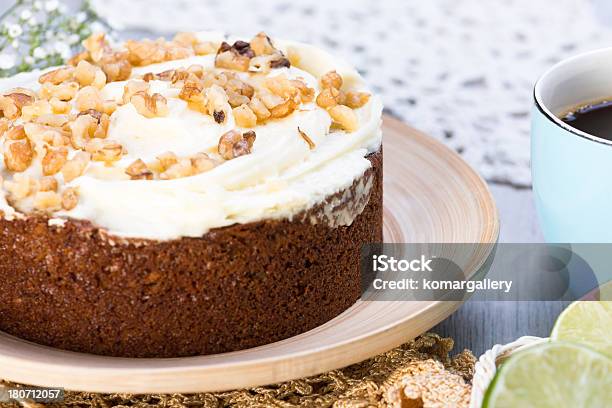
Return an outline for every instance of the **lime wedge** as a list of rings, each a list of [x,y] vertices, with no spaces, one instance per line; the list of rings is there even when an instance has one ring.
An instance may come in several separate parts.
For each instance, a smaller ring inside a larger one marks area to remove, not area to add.
[[[551,340],[558,340],[569,341],[582,344],[588,346],[593,349],[612,357],[612,301],[579,301],[573,303],[562,312],[555,323],[551,336]]]
[[[534,346],[517,353],[504,362],[488,388],[482,406],[487,408],[534,407],[542,408],[609,407],[612,400],[612,359],[585,346],[564,342],[551,342]]]

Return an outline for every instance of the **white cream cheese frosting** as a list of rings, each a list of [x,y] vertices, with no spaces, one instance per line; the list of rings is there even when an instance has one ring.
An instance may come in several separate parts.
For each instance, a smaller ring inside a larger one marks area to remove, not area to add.
[[[54,217],[60,219],[70,218],[88,220],[112,234],[123,237],[165,240],[183,237],[200,237],[212,228],[273,218],[289,218],[323,201],[328,197],[347,188],[371,166],[365,155],[380,149],[382,101],[374,94],[365,106],[355,109],[359,124],[357,131],[330,130],[332,121],[328,112],[313,102],[305,104],[287,117],[259,124],[252,129],[240,129],[236,125],[231,114],[223,124],[216,123],[212,117],[189,109],[186,102],[178,98],[179,90],[162,81],[150,81],[151,89],[163,95],[168,101],[169,114],[162,117],[147,118],[139,114],[132,104],[121,105],[110,117],[108,138],[120,142],[127,153],[111,166],[101,162],[92,162],[85,173],[66,184],[79,189],[79,203],[73,210],[54,212]],[[257,136],[250,154],[227,161],[209,171],[188,177],[170,180],[131,180],[124,172],[125,168],[137,158],[147,162],[164,152],[171,151],[180,156],[201,152],[215,152],[221,135],[234,127],[242,130],[254,130]],[[319,93],[318,77],[335,69],[352,89],[368,91],[363,79],[353,68],[322,50],[300,43],[275,41],[275,45],[295,61],[291,68],[272,69],[268,76],[284,74],[290,78],[301,78]],[[214,69],[214,55],[204,55],[135,68],[132,73],[133,78],[148,72],[158,73],[170,69],[198,64],[207,69]],[[0,82],[1,90],[22,86],[35,89],[39,73],[18,75]],[[125,82],[111,82],[101,91],[105,99],[121,100]],[[0,208],[9,219],[16,212],[8,203],[3,189],[0,195]],[[312,150],[298,132],[298,127],[316,144]],[[32,166],[26,172],[40,177],[40,166]],[[200,33],[200,39],[217,39],[217,35]],[[0,163],[0,170],[5,174],[4,163]],[[353,222],[349,217],[344,223]]]

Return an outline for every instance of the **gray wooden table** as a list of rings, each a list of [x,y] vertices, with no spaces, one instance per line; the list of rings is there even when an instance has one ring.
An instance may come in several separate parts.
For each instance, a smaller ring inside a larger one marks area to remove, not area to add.
[[[497,343],[502,344],[508,343],[521,336],[528,335],[547,337],[556,318],[567,304],[562,302],[542,301],[498,302],[468,301],[450,317],[435,327],[432,331],[455,339],[455,351],[460,351],[466,348],[472,350],[476,357]],[[533,192],[529,189],[517,189],[507,185],[489,184],[491,191],[495,198],[501,221],[500,242],[529,243],[543,241],[533,201]]]

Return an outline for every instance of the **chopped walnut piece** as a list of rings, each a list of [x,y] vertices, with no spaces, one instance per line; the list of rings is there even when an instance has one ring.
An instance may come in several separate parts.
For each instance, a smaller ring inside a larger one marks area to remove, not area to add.
[[[78,83],[83,86],[91,85],[95,78],[96,72],[96,67],[88,62],[84,60],[77,63],[74,73],[74,76]]]
[[[127,59],[127,53],[115,52],[102,58],[100,62],[100,66],[106,76],[107,82],[121,81],[129,78],[132,71],[132,66]]]
[[[347,92],[344,104],[350,108],[354,109],[359,108],[363,106],[368,102],[370,98],[370,94],[363,92],[354,92],[350,91]]]
[[[220,123],[224,123],[227,117],[226,113],[229,109],[228,98],[226,92],[218,85],[214,85],[205,90],[205,95],[207,103],[207,107],[208,113],[214,117],[215,122]]]
[[[324,88],[319,94],[316,99],[317,105],[325,109],[335,106],[339,104],[343,101],[343,96],[342,92],[335,88]]]
[[[83,61],[87,61],[90,60],[90,56],[89,52],[86,50],[76,54],[67,60],[67,64],[73,66],[77,66],[79,62]]]
[[[0,118],[0,137],[3,134],[11,127],[12,123],[8,118]],[[3,180],[0,180],[0,185],[2,181]]]
[[[248,105],[249,107],[254,113],[257,117],[258,120],[262,121],[267,119],[272,115],[264,103],[257,97],[253,97]]]
[[[65,182],[68,183],[76,178],[81,176],[84,172],[91,159],[91,154],[81,151],[77,151],[73,158],[67,161],[61,171]]]
[[[112,115],[117,108],[117,103],[113,100],[104,100],[102,104],[102,111],[109,116]]]
[[[217,162],[211,158],[205,153],[198,153],[190,158],[191,163],[194,174],[197,174],[208,171],[214,168],[217,164]]]
[[[41,97],[45,99],[57,98],[61,101],[68,101],[73,99],[77,93],[79,89],[79,84],[75,82],[66,82],[59,84],[55,85],[51,83],[43,83],[40,92]]]
[[[35,99],[34,96],[18,89],[16,89],[7,93],[6,93],[0,97],[0,110],[6,118],[11,119],[15,119],[19,117],[22,113],[22,108],[33,103]]]
[[[64,66],[51,71],[47,72],[39,77],[39,84],[50,83],[56,85],[69,80],[73,79],[75,68],[71,66]]]
[[[26,134],[23,125],[18,125],[16,126],[10,127],[6,132],[5,130],[4,136],[9,140],[19,140],[24,139],[26,138]]]
[[[335,71],[330,71],[322,76],[320,79],[322,89],[329,88],[341,89],[343,82],[342,77]]]
[[[34,155],[34,151],[28,139],[23,139],[19,140],[6,140],[4,145],[5,149],[4,156],[4,165],[9,171],[18,172],[23,172],[29,167],[32,162]]]
[[[144,66],[165,61],[186,58],[194,54],[191,47],[187,47],[176,42],[168,42],[161,38],[155,41],[146,39],[141,41],[129,40],[124,44],[128,52],[128,59],[131,64],[135,66]]]
[[[183,86],[179,94],[179,98],[188,102],[191,108],[206,113],[205,100],[204,94],[202,93],[203,87],[199,81],[186,81]]]
[[[259,32],[250,42],[250,46],[254,53],[258,56],[266,55],[275,53],[276,49],[272,43],[271,38],[263,32]]]
[[[122,99],[122,103],[125,104],[129,103],[132,96],[138,92],[148,92],[150,85],[148,82],[139,80],[130,80],[124,85],[124,89]]]
[[[106,138],[108,129],[110,122],[110,118],[108,114],[92,109],[80,112],[77,117],[77,120],[86,115],[89,118],[81,119],[82,121],[83,130],[87,133],[81,134],[81,138],[85,137],[96,138]],[[72,131],[73,136],[75,135],[74,128]]]
[[[91,159],[95,161],[102,161],[108,163],[116,161],[120,159],[123,153],[123,149],[122,145],[114,141],[95,138],[88,141],[85,147],[86,152],[91,153]]]
[[[126,168],[125,173],[130,176],[131,180],[149,180],[153,179],[153,173],[147,166],[145,162],[140,159],[138,159],[132,163]]]
[[[353,110],[348,107],[344,105],[338,105],[331,107],[328,111],[332,119],[336,123],[342,128],[350,132],[357,130],[358,126],[358,120],[356,115]]]
[[[130,98],[130,102],[134,105],[138,113],[148,118],[151,118],[159,116],[166,116],[169,112],[167,105],[167,99],[158,93],[150,95],[142,91],[138,91]]]
[[[49,103],[53,113],[58,114],[65,114],[70,112],[71,108],[71,104],[67,101],[63,101],[55,97],[52,97],[49,101]]]
[[[57,191],[58,187],[58,183],[54,176],[47,176],[46,177],[42,177],[39,181],[39,185],[38,190],[41,191]]]
[[[4,187],[9,193],[11,199],[16,200],[20,200],[27,197],[32,194],[36,191],[38,187],[36,181],[32,178],[24,174],[15,174],[12,181],[8,181],[8,180],[4,182]]]
[[[100,68],[95,66],[84,60],[77,63],[75,71],[74,76],[78,83],[82,86],[86,86],[91,85],[98,89],[102,89],[106,82],[106,76]]]
[[[176,43],[185,47],[192,47],[196,44],[198,43],[198,39],[195,33],[191,32],[178,32],[174,37],[172,41]]]
[[[226,91],[228,98],[228,102],[231,107],[234,108],[238,107],[238,106],[247,104],[251,101],[250,100],[247,96],[242,95],[232,90],[227,90],[229,91]]]
[[[70,121],[70,116],[63,114],[46,114],[38,117],[33,121],[36,123],[57,128],[61,128]]]
[[[281,104],[276,106],[269,109],[271,114],[271,118],[282,118],[287,116],[293,112],[298,106],[293,100],[289,99]]]
[[[298,89],[301,99],[301,103],[308,103],[313,101],[315,96],[315,92],[314,88],[311,88],[306,85],[306,83],[299,79],[290,80],[291,85]]]
[[[171,165],[169,168],[160,174],[160,179],[166,180],[179,178],[191,176],[193,173],[193,167],[190,159],[184,158]]]
[[[98,111],[102,111],[103,107],[103,102],[102,97],[99,90],[92,86],[87,86],[80,89],[77,93],[75,99],[75,105],[76,109],[80,112],[86,111],[92,109]]]
[[[218,45],[213,42],[203,41],[205,42],[199,42],[193,46],[193,49],[196,55],[200,56],[202,55],[206,55],[215,53],[217,51]]]
[[[65,147],[58,147],[60,148],[48,149],[42,161],[42,170],[44,175],[47,176],[53,175],[61,171],[67,160],[68,153],[68,149]]]
[[[236,130],[230,130],[220,137],[218,145],[218,152],[222,158],[228,160],[251,153],[251,152],[256,136],[255,131],[250,131],[242,133]]]
[[[314,149],[316,146],[315,144],[309,136],[298,127],[297,129],[299,134],[302,138],[308,145],[310,150]]]
[[[249,68],[250,58],[254,57],[255,53],[251,49],[249,43],[242,41],[236,41],[231,47],[227,42],[223,42],[219,48],[215,60],[215,67],[235,70],[240,71],[247,71]]]
[[[110,52],[110,47],[106,41],[104,33],[95,33],[83,41],[83,47],[87,50],[88,54],[87,56],[95,63],[99,62],[103,58],[104,54]]]
[[[49,102],[45,100],[38,100],[33,103],[22,108],[21,119],[26,122],[30,121],[39,116],[53,113],[51,106]]]
[[[219,140],[218,147],[218,152],[221,157],[227,160],[233,159],[234,158],[232,149],[235,144],[243,139],[242,135],[239,131],[235,130],[230,130],[222,135]]]
[[[178,159],[176,155],[172,152],[166,152],[157,156],[162,172],[166,170],[170,167],[178,162]]]
[[[61,206],[64,210],[69,211],[73,209],[77,206],[79,199],[79,194],[77,189],[73,187],[68,187],[63,191],[61,198]]]
[[[234,118],[237,125],[241,127],[255,127],[257,123],[257,117],[248,105],[244,104],[233,109]]]
[[[60,195],[53,191],[37,191],[34,196],[34,207],[39,210],[44,211],[50,211],[50,212],[58,210],[61,208],[62,201]]]

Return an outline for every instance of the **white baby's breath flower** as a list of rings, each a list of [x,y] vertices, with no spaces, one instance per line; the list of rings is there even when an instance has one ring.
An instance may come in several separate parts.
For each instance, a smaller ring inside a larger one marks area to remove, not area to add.
[[[57,42],[54,46],[55,51],[64,59],[65,59],[69,58],[71,54],[71,50],[69,45],[67,43],[63,42]]]
[[[46,11],[49,12],[55,11],[58,7],[59,6],[59,2],[56,0],[48,0],[50,1],[46,1],[44,5]]]
[[[35,26],[38,22],[35,16],[33,16],[28,20],[28,24],[31,26]]]
[[[26,9],[22,11],[20,15],[20,18],[25,21],[25,20],[29,20],[32,16],[32,14],[30,10]]]
[[[29,55],[24,58],[24,62],[27,64],[31,64],[30,65],[35,63],[35,59],[31,56],[30,57]]]
[[[73,34],[69,36],[68,39],[67,38],[69,44],[72,45],[76,44],[80,42],[80,39],[79,35],[75,34]]]
[[[16,49],[19,48],[20,44],[20,42],[16,39],[11,42],[11,46]]]
[[[40,1],[35,1],[33,4],[33,9],[36,10],[41,10],[43,6],[42,7],[42,2]]]
[[[76,22],[80,24],[84,22],[87,18],[87,14],[84,12],[80,12],[76,14],[75,18]]]
[[[47,55],[46,51],[41,47],[36,47],[38,48],[34,49],[33,54],[34,58],[38,59],[42,59],[46,57]]]
[[[3,53],[1,54],[0,55],[0,69],[9,69],[14,67],[15,65],[16,59],[15,55]]]
[[[8,28],[8,35],[13,38],[19,37],[23,32],[23,29],[17,24],[10,24]]]

